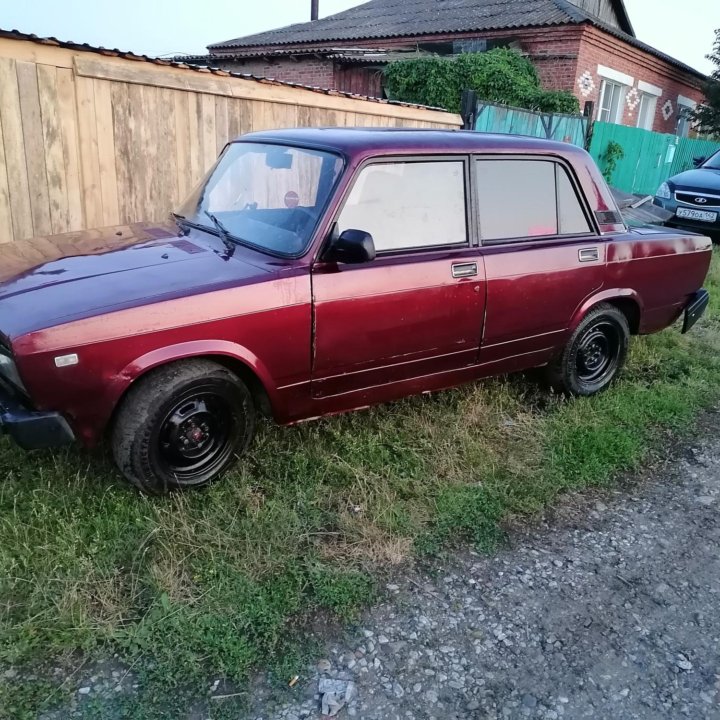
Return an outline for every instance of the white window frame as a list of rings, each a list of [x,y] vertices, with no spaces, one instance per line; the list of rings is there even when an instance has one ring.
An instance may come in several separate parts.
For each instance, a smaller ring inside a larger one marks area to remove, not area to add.
[[[638,90],[642,93],[659,97],[663,96],[663,90],[659,87],[651,84],[641,80],[638,83]]]
[[[698,103],[682,95],[678,95],[677,103],[678,105],[678,119],[676,125],[676,135],[685,138],[689,136],[689,132],[692,126],[692,121],[688,116],[688,114],[696,109]]]
[[[693,100],[682,95],[678,95],[677,104],[683,106],[692,110],[695,110],[697,106],[697,102],[693,101]]]
[[[600,90],[598,112],[598,121],[618,124],[622,124],[626,94],[627,94],[627,86],[615,81],[608,79],[603,79]],[[618,89],[617,105],[613,114],[613,103],[612,98],[608,107],[605,107],[605,100],[606,93],[610,87]]]
[[[597,74],[603,78],[614,82],[618,84],[630,87],[634,84],[634,79],[632,76],[602,65],[598,65]]]
[[[653,130],[657,109],[658,96],[651,93],[641,92],[637,118],[636,127],[651,131]],[[647,114],[643,123],[643,109],[647,106]]]
[[[622,72],[603,65],[597,65],[597,74],[602,78],[599,97],[598,120],[616,124],[621,124],[624,116],[625,102],[628,90],[635,82],[634,77]],[[603,120],[603,102],[606,89],[609,84],[620,87],[617,107],[615,113],[615,117],[611,117],[612,102],[608,110],[607,117]]]

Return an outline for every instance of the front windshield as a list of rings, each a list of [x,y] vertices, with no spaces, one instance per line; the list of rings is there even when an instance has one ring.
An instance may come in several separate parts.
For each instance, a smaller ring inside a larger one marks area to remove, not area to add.
[[[331,153],[289,146],[239,142],[228,146],[214,167],[176,213],[176,217],[217,234],[225,231],[227,239],[278,255],[293,256],[301,254],[307,247],[343,167],[343,159]]]
[[[703,163],[702,167],[708,169],[720,170],[720,152],[718,152],[712,156],[704,163]]]

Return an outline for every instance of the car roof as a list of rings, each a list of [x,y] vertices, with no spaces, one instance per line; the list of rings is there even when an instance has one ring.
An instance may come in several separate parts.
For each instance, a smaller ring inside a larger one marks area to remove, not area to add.
[[[388,154],[439,153],[513,152],[520,153],[544,153],[565,156],[584,154],[583,150],[571,144],[567,143],[516,135],[481,133],[472,131],[427,129],[377,128],[301,128],[299,129],[271,130],[251,133],[238,138],[238,142],[260,142],[288,144],[319,148],[339,152],[349,156]]]

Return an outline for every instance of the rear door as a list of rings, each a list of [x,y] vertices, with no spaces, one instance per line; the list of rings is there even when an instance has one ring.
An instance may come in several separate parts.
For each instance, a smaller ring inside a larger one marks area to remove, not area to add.
[[[484,310],[484,274],[481,259],[469,231],[469,160],[468,156],[385,160],[367,165],[359,171],[337,220],[336,233],[351,229],[368,231],[374,238],[377,254],[375,261],[360,265],[317,262],[313,270],[314,339],[312,385],[313,397],[325,397],[455,369],[476,362]]]
[[[487,285],[486,321],[480,359],[482,363],[537,353],[549,355],[564,340],[573,317],[585,301],[603,286],[606,257],[606,246],[596,227],[571,167],[558,159],[543,156],[517,157],[479,157],[474,164],[474,184]]]

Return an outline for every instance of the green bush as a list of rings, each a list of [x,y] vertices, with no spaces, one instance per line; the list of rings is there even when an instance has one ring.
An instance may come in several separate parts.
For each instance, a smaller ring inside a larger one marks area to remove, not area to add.
[[[444,108],[452,112],[459,112],[462,91],[466,89],[475,90],[480,99],[528,109],[548,112],[579,113],[579,103],[571,93],[564,91],[548,91],[543,89],[536,71],[531,62],[516,51],[499,48],[485,53],[466,53],[455,58],[427,57],[392,62],[385,68],[386,88],[391,99]]]

